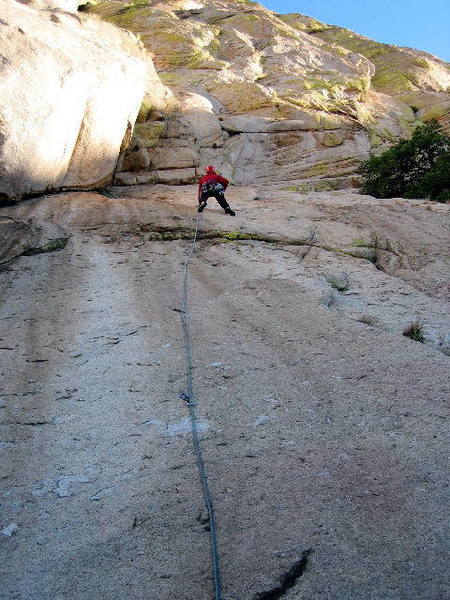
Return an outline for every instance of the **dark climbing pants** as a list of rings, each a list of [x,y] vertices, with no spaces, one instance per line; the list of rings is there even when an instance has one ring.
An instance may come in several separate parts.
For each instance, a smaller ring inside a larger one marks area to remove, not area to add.
[[[215,198],[221,207],[225,210],[229,209],[230,207],[225,197],[223,192],[221,191],[215,190],[217,191],[207,191],[202,193],[200,197],[200,203],[206,203],[208,199],[208,198],[213,197]]]

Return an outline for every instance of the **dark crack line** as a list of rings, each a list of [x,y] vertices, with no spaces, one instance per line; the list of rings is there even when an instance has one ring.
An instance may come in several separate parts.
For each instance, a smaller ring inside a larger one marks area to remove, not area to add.
[[[375,257],[371,260],[359,255],[350,248],[337,248],[324,244],[317,243],[315,240],[316,236],[316,231],[312,232],[309,238],[301,239],[278,237],[273,237],[269,235],[247,232],[239,232],[215,230],[198,230],[198,239],[204,241],[241,242],[250,241],[261,242],[277,246],[300,246],[314,248],[318,248],[330,252],[352,256],[357,259],[374,261]],[[153,242],[157,241],[163,242],[192,239],[192,230],[184,227],[178,227],[160,226],[153,224],[143,224],[131,230],[114,236],[105,236],[108,242],[119,240],[124,233],[139,235],[147,234],[147,240]]]
[[[269,235],[247,232],[239,232],[215,230],[198,230],[198,239],[204,242],[233,242],[237,243],[249,241],[265,243],[273,246],[296,247],[309,248],[301,260],[305,258],[313,247],[324,251],[351,257],[372,263],[378,270],[390,275],[389,271],[382,266],[379,261],[379,252],[383,251],[401,259],[400,254],[384,246],[380,246],[377,242],[373,245],[352,248],[348,247],[340,248],[317,242],[315,229],[308,238],[300,239],[280,237],[273,237]],[[153,224],[142,224],[116,234],[104,234],[105,243],[110,243],[122,240],[124,236],[135,235],[144,241],[157,242],[165,242],[192,239],[192,230],[185,227],[179,227],[161,226]],[[362,248],[373,251],[373,255],[362,256],[359,251]],[[111,223],[106,223],[92,228],[96,230]],[[90,267],[78,267],[82,268],[92,268]],[[153,253],[162,254],[157,252]]]
[[[280,584],[272,589],[255,595],[253,600],[277,600],[283,596],[289,589],[295,586],[298,580],[305,572],[312,549],[308,549],[303,552],[300,560],[294,563],[288,571],[280,577]]]
[[[36,421],[6,421],[0,424],[5,425],[11,425],[30,426],[41,426],[50,424],[54,424],[50,421],[40,420]]]

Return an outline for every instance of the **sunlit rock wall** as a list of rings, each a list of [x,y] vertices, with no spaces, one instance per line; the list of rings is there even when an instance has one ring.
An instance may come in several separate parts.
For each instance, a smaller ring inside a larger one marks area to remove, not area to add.
[[[179,0],[126,2],[105,0],[88,9],[104,19],[138,34],[152,54],[160,77],[173,91],[181,105],[180,111],[156,117],[149,115],[136,132],[134,149],[125,162],[127,174],[120,176],[122,182],[163,181],[184,182],[189,174],[192,180],[205,163],[213,162],[236,182],[265,181],[328,180],[320,185],[353,185],[358,164],[373,151],[380,151],[400,138],[410,136],[415,127],[450,110],[450,98],[447,92],[450,82],[449,65],[424,52],[378,43],[343,29],[330,26],[299,14],[279,15],[250,0]],[[179,158],[179,171],[173,166]]]
[[[130,140],[132,129],[145,94],[157,106],[164,106],[167,93],[156,74],[149,56],[135,36],[94,18],[56,8],[54,3],[47,8],[10,0],[0,0],[0,201],[15,201],[26,195],[68,188],[92,188],[111,183],[121,148]]]

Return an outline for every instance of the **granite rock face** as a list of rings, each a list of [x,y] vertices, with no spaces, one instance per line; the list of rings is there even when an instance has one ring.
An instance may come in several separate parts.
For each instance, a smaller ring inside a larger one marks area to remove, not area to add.
[[[132,129],[145,94],[150,95],[155,106],[165,105],[168,93],[159,80],[149,55],[135,36],[91,17],[63,10],[76,7],[58,3],[26,4],[8,0],[1,0],[0,41],[0,77],[2,92],[0,108],[0,201],[16,201],[27,195],[67,188],[94,188],[111,182],[120,152],[130,139]]]
[[[347,30],[324,24],[300,14],[278,15],[255,2],[235,0],[104,1],[82,4],[74,0],[36,0],[26,3],[10,0],[0,0],[3,15],[0,25],[2,100],[0,108],[0,201],[15,201],[24,196],[62,189],[99,188],[116,179],[117,183],[192,183],[211,162],[236,184],[281,182],[306,189],[334,189],[358,185],[357,167],[373,152],[379,152],[402,137],[408,137],[416,126],[435,118],[447,124],[450,108],[448,64],[424,52],[377,43]]]
[[[314,550],[305,573],[285,597],[297,600],[444,600],[447,589],[444,525],[447,511],[447,407],[450,394],[450,313],[448,285],[450,205],[398,198],[379,200],[347,190],[304,194],[276,189],[235,186],[228,193],[237,217],[229,218],[213,199],[203,213],[189,274],[189,303],[199,430],[218,520],[219,552],[224,568],[224,599],[247,600],[266,597],[309,547]],[[0,213],[15,221],[52,222],[71,233],[65,250],[20,258],[0,269],[0,348],[3,377],[0,391],[2,476],[2,590],[4,600],[23,598],[206,600],[213,598],[208,538],[201,520],[203,508],[185,403],[177,398],[185,378],[182,335],[177,306],[182,295],[183,267],[193,239],[196,186],[143,185],[112,189],[110,194],[74,192],[45,196],[0,209]],[[423,344],[401,334],[415,322],[421,326]]]
[[[327,25],[300,14],[278,15],[255,2],[234,0],[190,1],[171,0],[133,3],[118,1],[101,1],[88,10],[115,24],[138,34],[152,54],[160,77],[172,90],[180,104],[175,116],[181,140],[197,153],[200,167],[212,162],[236,183],[273,181],[308,182],[319,180],[334,185],[332,180],[354,174],[360,161],[367,158],[372,151],[380,151],[400,138],[407,137],[421,123],[446,114],[450,109],[450,72],[445,62],[424,52],[379,43],[344,29]],[[171,146],[177,145],[174,135],[163,131],[160,137],[173,140],[168,144],[152,140],[152,147],[161,146],[155,165],[150,164],[149,169],[174,168]]]

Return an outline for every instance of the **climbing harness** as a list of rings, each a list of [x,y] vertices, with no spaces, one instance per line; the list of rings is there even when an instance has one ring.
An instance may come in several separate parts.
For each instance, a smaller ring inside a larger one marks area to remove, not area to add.
[[[192,350],[188,318],[188,268],[193,255],[197,240],[201,215],[196,218],[196,227],[189,254],[184,263],[183,290],[183,299],[182,308],[175,311],[180,313],[183,332],[186,369],[186,392],[180,392],[180,398],[186,402],[189,408],[189,415],[192,433],[192,437],[205,505],[207,510],[209,521],[210,540],[212,563],[212,571],[215,594],[215,600],[221,600],[221,576],[217,537],[217,529],[213,502],[210,490],[200,442],[198,434],[197,415],[192,370]]]
[[[216,182],[206,182],[208,183],[204,183],[201,187],[201,194],[208,193],[214,194],[215,192],[224,193],[225,189],[223,184]]]

